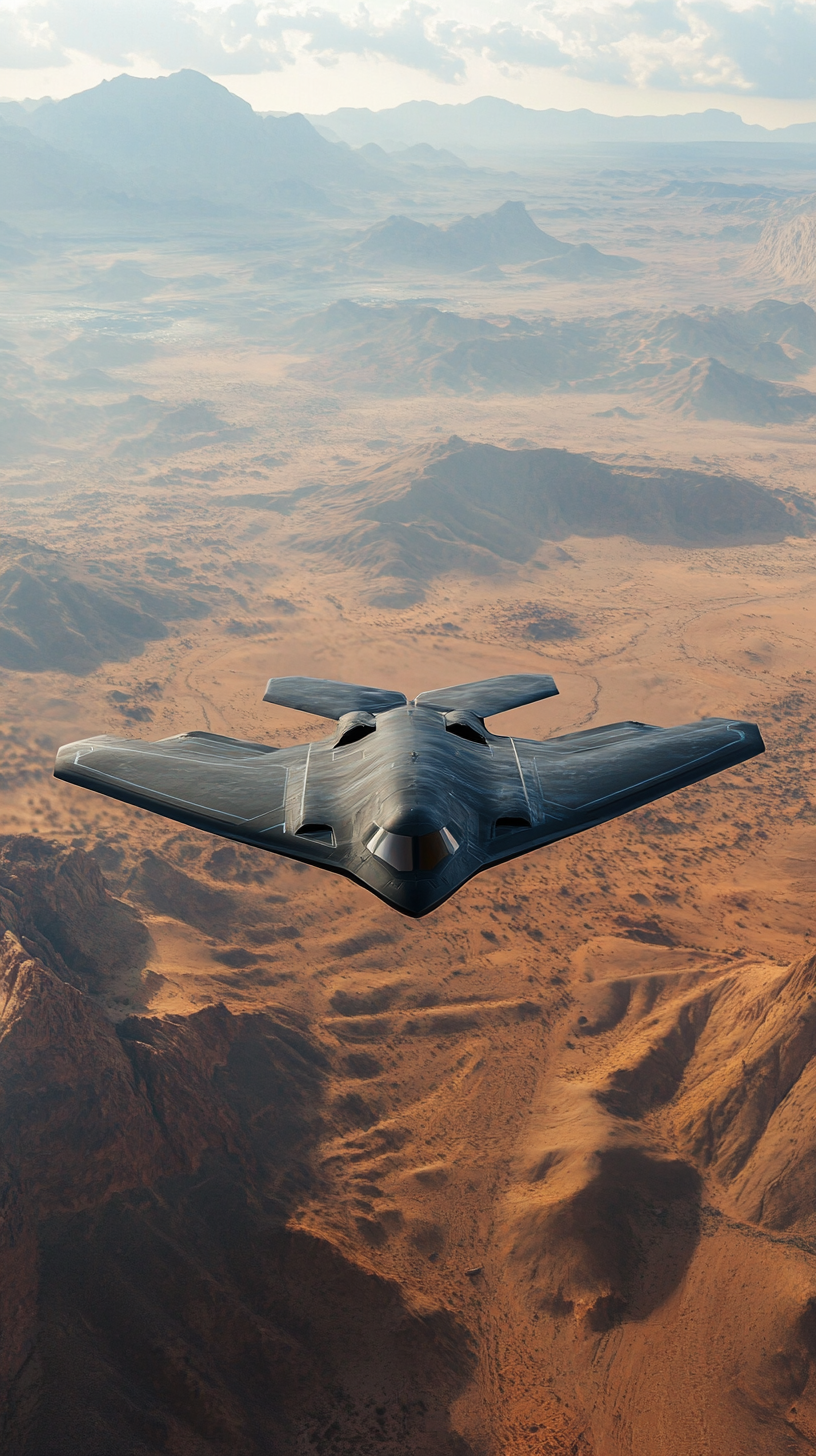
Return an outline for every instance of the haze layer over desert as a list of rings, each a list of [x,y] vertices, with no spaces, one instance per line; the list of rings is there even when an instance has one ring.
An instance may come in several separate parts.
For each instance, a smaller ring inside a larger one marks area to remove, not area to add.
[[[59,103],[0,103],[2,378],[0,397],[1,970],[0,1447],[13,1456],[782,1456],[816,1447],[816,946],[813,937],[816,558],[816,127],[761,133],[715,113],[648,126],[487,105],[265,116],[194,70],[153,81],[124,76]],[[759,723],[767,754],[628,816],[479,876],[424,921],[408,921],[349,881],[186,828],[52,779],[56,747],[100,732],[153,740],[194,729],[285,746],[328,735],[330,723],[261,702],[268,677],[304,674],[417,692],[496,674],[552,672],[561,696],[490,720],[491,731],[539,739],[625,719],[667,726],[720,715]]]

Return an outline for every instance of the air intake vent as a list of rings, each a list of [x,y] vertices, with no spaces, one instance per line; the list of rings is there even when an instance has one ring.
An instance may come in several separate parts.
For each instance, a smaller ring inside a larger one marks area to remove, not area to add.
[[[324,824],[303,824],[296,832],[297,837],[319,842],[332,846],[336,843],[332,827]]]
[[[338,724],[339,734],[334,744],[335,748],[353,744],[376,731],[376,721],[373,715],[362,711],[355,711],[342,716]]]
[[[447,726],[447,731],[467,741],[482,744],[486,743],[486,738],[467,723],[449,723]]]
[[[447,732],[451,733],[469,742],[486,745],[487,739],[481,728],[480,723],[474,714],[459,711],[446,714],[445,723]]]
[[[459,842],[449,828],[445,827],[420,836],[394,834],[380,828],[376,828],[366,847],[371,853],[395,870],[402,872],[429,872],[434,870],[445,860],[459,850]]]
[[[343,746],[354,743],[367,736],[375,731],[375,727],[365,724],[358,724],[348,729],[337,741],[336,746]]]
[[[499,835],[523,828],[531,828],[530,822],[527,818],[520,816],[506,816],[496,820],[494,834]]]

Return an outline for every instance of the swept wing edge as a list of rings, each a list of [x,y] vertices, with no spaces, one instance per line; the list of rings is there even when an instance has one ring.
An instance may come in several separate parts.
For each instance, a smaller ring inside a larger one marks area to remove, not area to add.
[[[306,677],[293,676],[269,679],[263,701],[336,720],[350,712],[361,711],[376,713],[405,705],[407,700],[404,694],[398,691]]]
[[[745,721],[723,719],[722,726],[739,734],[738,740],[711,750],[688,764],[633,784],[630,791],[623,790],[589,803],[559,819],[545,817],[544,823],[510,831],[493,842],[485,867],[503,862],[612,820],[729,768],[733,767],[765,752],[765,746],[758,725]],[[517,741],[519,747],[528,751],[547,747],[547,742]],[[575,742],[584,735],[569,735]]]
[[[307,744],[269,752],[266,746],[204,733],[184,735],[155,742],[104,735],[63,745],[57,753],[53,777],[213,835],[344,874],[348,872],[337,849],[292,835],[275,832],[281,829],[287,772],[306,758]],[[269,812],[248,815],[198,803],[187,797],[184,782],[160,788],[149,784],[150,773],[144,770],[152,755],[156,769],[173,757],[173,749],[195,762],[206,782],[220,781],[234,766],[236,761],[263,763],[267,770],[267,783],[272,775],[277,793]],[[116,754],[120,760],[118,766],[104,760],[106,750]],[[93,752],[97,752],[99,767],[92,767]],[[131,773],[144,780],[139,784]]]
[[[523,674],[509,674],[500,677],[421,692],[415,700],[417,704],[442,711],[471,710],[481,719],[557,695],[559,691],[551,675]]]

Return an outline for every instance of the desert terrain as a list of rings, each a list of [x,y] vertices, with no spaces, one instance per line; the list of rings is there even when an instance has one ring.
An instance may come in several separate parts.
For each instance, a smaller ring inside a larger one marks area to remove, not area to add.
[[[705,1456],[785,1456],[816,1448],[816,945],[814,941],[816,522],[816,242],[812,146],[624,141],[505,154],[337,140],[338,119],[263,118],[188,72],[179,81],[115,83],[21,117],[0,106],[2,333],[0,407],[1,962],[0,1432],[11,1456]],[[540,738],[627,718],[662,725],[727,714],[760,724],[766,755],[615,822],[482,875],[426,920],[407,921],[350,882],[195,832],[52,780],[57,746],[102,731],[149,740],[196,728],[285,745],[327,734],[330,724],[261,702],[268,677],[302,673],[417,691],[497,673],[552,672],[561,696],[491,720],[492,731]]]

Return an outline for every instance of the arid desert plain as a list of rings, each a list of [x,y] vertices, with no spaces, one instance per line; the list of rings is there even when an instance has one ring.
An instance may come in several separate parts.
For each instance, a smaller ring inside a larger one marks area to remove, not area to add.
[[[816,473],[816,149],[804,145],[622,144],[460,157],[426,139],[406,149],[344,144],[331,117],[282,133],[266,192],[226,156],[248,158],[247,119],[211,90],[227,141],[207,187],[175,156],[117,154],[114,114],[106,156],[86,154],[74,114],[30,132],[19,116],[2,117],[0,472],[0,917],[5,927],[0,1042],[0,1433],[12,1456],[787,1456],[816,1448],[816,765]],[[328,734],[331,724],[261,702],[268,677],[302,673],[416,692],[496,674],[541,671],[554,674],[561,696],[492,720],[491,730],[538,738],[625,719],[668,725],[713,715],[757,721],[767,754],[615,822],[481,875],[429,918],[410,922],[348,881],[182,827],[52,779],[57,746],[99,732],[153,740],[193,728],[285,745]],[[184,118],[211,83],[185,74],[151,86]],[[150,115],[151,91],[124,100]]]

